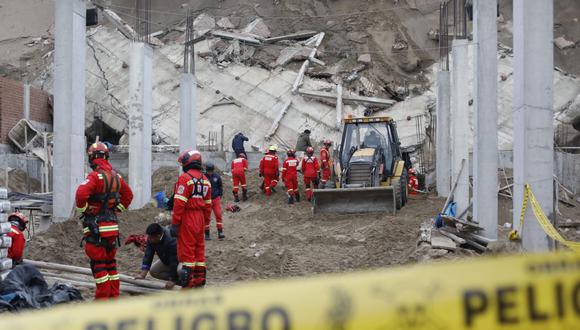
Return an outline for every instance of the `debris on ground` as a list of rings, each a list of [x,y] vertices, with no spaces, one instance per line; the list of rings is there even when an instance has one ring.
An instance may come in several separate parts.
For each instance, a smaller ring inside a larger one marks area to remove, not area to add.
[[[554,39],[554,43],[559,49],[563,50],[576,47],[576,45],[574,42],[567,40],[564,36],[560,36],[560,37]]]

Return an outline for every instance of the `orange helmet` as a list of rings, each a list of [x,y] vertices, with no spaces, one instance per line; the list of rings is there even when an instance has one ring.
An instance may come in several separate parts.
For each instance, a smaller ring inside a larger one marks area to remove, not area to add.
[[[295,155],[295,150],[291,149],[290,148],[287,152],[287,155],[290,157],[294,157]]]
[[[25,215],[19,212],[13,212],[15,213],[11,213],[8,218],[8,221],[11,222],[17,221],[18,222],[18,226],[21,231],[25,230],[28,224],[28,220]]]
[[[186,167],[193,166],[193,168],[198,167],[196,168],[201,169],[202,163],[202,156],[200,152],[196,150],[187,150],[181,154],[178,159],[178,163],[184,168]]]
[[[332,145],[332,141],[329,139],[325,139],[323,142],[324,145],[328,146]]]
[[[306,154],[310,156],[312,156],[314,153],[314,148],[312,147],[308,147],[306,150]]]
[[[88,148],[87,152],[89,157],[89,160],[93,160],[97,158],[101,158],[108,159],[109,157],[109,150],[105,144],[101,142],[96,142],[92,144]]]

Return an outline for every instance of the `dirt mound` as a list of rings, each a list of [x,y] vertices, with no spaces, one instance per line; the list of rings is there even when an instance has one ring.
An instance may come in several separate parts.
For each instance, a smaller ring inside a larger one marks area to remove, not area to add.
[[[304,202],[293,205],[286,205],[286,196],[281,186],[269,199],[259,192],[260,179],[255,171],[248,175],[249,201],[238,203],[243,210],[237,214],[224,211],[225,241],[213,240],[206,242],[206,254],[208,266],[208,282],[210,286],[221,286],[238,281],[290,277],[321,273],[341,272],[382,267],[406,262],[407,251],[415,247],[417,231],[421,222],[437,213],[443,200],[435,198],[412,200],[396,217],[379,214],[339,215],[312,215],[310,203]],[[88,267],[88,260],[79,246],[81,231],[78,221],[71,220],[64,223],[53,225],[46,233],[36,236],[29,244],[27,258]],[[120,218],[120,224],[122,239],[131,234],[142,234],[149,223],[164,212],[154,208],[125,212]],[[120,272],[134,275],[140,268],[142,252],[133,246],[123,246],[119,249],[117,258]],[[164,169],[156,172],[155,179],[159,187],[173,185],[174,169]],[[224,206],[232,202],[230,177],[224,176]],[[172,177],[168,182],[164,182],[162,172]],[[212,237],[216,236],[215,225],[212,220]]]

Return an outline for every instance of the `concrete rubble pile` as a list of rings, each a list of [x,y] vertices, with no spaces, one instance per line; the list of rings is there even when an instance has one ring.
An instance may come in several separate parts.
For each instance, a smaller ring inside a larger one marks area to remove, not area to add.
[[[12,268],[12,260],[8,258],[8,250],[12,243],[12,239],[6,235],[11,231],[11,226],[8,220],[8,214],[11,209],[11,205],[8,200],[8,189],[0,187],[0,280],[3,280],[8,274]]]

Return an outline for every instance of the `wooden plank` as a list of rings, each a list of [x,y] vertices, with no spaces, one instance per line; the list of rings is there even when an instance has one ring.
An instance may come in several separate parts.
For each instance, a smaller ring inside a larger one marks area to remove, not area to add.
[[[439,231],[439,233],[451,239],[458,244],[460,244],[461,245],[466,243],[466,240],[450,232],[445,230],[444,228],[440,228]]]
[[[559,222],[558,227],[563,228],[569,228],[580,227],[580,221],[574,221],[572,222],[566,222],[560,223]]]
[[[387,99],[373,97],[369,97],[349,95],[343,95],[342,99],[344,103],[358,103],[375,105],[384,106],[391,106],[396,103],[396,101]],[[301,89],[297,92],[302,95],[308,97],[319,98],[336,100],[337,96],[333,93],[320,91],[314,91]]]
[[[448,223],[455,225],[455,224],[459,224],[470,227],[474,229],[483,230],[483,228],[478,225],[474,223],[463,220],[448,216],[442,215],[442,219]]]
[[[448,206],[451,200],[453,199],[454,193],[458,185],[459,177],[461,177],[462,172],[464,169],[466,161],[465,159],[462,159],[460,170],[457,177],[456,177],[454,182],[453,187],[446,200],[441,212],[439,213],[443,214]]]
[[[306,31],[304,32],[299,32],[287,35],[285,35],[274,37],[264,39],[264,43],[273,43],[284,40],[295,40],[306,39],[314,36],[318,34],[318,32],[314,31]]]
[[[487,251],[487,248],[484,246],[478,243],[471,240],[466,240],[466,244],[465,245],[473,248],[477,251],[483,253]]]
[[[213,31],[212,34],[214,36],[230,40],[234,40],[235,39],[248,43],[256,45],[261,45],[261,42],[257,39],[244,34],[237,33],[217,30],[219,31]]]

